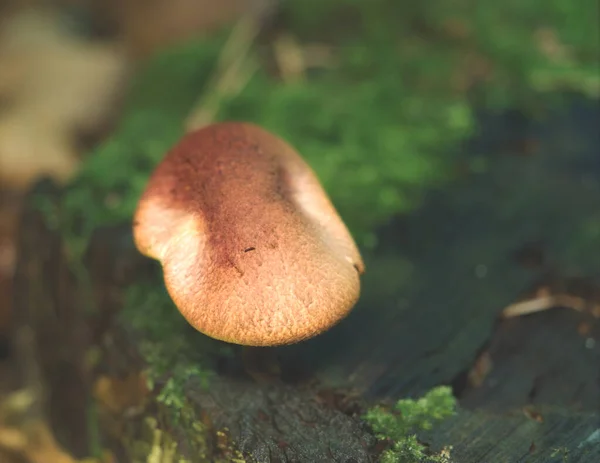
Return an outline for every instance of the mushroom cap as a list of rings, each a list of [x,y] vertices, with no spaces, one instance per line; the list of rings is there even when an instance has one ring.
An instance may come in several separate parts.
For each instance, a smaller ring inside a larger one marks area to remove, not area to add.
[[[260,127],[246,123],[226,122],[211,125],[187,134],[164,158],[152,175],[135,212],[133,227],[135,244],[141,253],[161,262],[168,292],[182,314],[198,331],[222,341],[249,346],[271,346],[295,343],[312,337],[327,330],[346,316],[359,298],[360,288],[359,276],[364,270],[364,264],[354,241],[311,168],[289,144]]]

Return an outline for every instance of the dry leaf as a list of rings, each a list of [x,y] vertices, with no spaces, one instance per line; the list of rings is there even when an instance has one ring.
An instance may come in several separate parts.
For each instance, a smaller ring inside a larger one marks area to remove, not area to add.
[[[89,132],[105,123],[114,107],[118,90],[124,81],[126,64],[125,58],[117,46],[84,40],[66,31],[52,12],[33,10],[19,12],[3,23],[0,33],[0,98],[5,103],[0,114],[0,181],[6,186],[24,188],[39,176],[47,174],[58,180],[65,180],[71,176],[78,164],[77,135],[83,131]]]

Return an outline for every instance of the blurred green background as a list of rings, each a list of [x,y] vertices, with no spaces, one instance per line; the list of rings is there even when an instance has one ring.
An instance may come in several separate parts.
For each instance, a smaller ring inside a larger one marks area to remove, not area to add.
[[[257,40],[250,53],[260,66],[238,93],[219,97],[215,120],[250,120],[287,139],[311,164],[362,247],[376,245],[375,230],[395,215],[405,213],[419,205],[425,193],[482,167],[476,157],[464,155],[464,141],[479,131],[475,111],[515,108],[531,117],[542,117],[549,106],[560,105],[565,93],[578,93],[594,99],[600,95],[599,53],[600,41],[597,24],[598,3],[593,0],[513,1],[460,1],[400,2],[392,0],[292,0],[283,2],[269,34]],[[183,122],[212,76],[222,46],[229,33],[229,28],[214,37],[185,43],[156,54],[138,73],[131,86],[127,107],[115,133],[92,154],[75,183],[69,204],[86,234],[99,224],[129,219],[148,173],[183,132]],[[290,38],[299,50],[321,50],[321,64],[306,65],[299,76],[284,78],[273,63],[273,47],[281,37]]]

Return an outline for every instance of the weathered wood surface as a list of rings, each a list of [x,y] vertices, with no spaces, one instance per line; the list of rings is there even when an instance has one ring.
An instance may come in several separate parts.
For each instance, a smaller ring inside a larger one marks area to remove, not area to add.
[[[542,410],[545,423],[540,423],[535,420],[527,418],[517,411],[499,414],[480,411],[466,411],[442,424],[436,431],[436,435],[430,440],[434,448],[453,443],[452,455],[457,462],[498,463],[502,462],[513,463],[537,462],[552,463],[579,462],[598,462],[600,457],[600,432],[598,432],[598,415],[593,413],[584,413],[578,414],[562,410]]]
[[[329,332],[306,343],[277,349],[284,370],[283,381],[262,385],[223,367],[207,392],[191,382],[186,394],[199,415],[208,416],[213,430],[225,428],[249,461],[270,462],[374,462],[377,446],[359,417],[366,404],[419,394],[438,384],[452,384],[464,410],[423,438],[435,447],[454,445],[453,458],[459,463],[528,462],[545,463],[567,461],[597,463],[600,459],[600,330],[598,321],[587,314],[561,309],[500,322],[499,312],[550,269],[567,277],[572,272],[595,278],[600,276],[597,259],[589,247],[579,252],[576,246],[583,223],[600,212],[600,187],[598,183],[597,139],[582,139],[566,118],[536,129],[546,134],[535,155],[520,157],[491,152],[485,144],[476,150],[486,153],[487,171],[468,178],[454,189],[431,198],[419,213],[382,231],[379,251],[368,256],[363,298],[351,316]],[[63,407],[78,408],[68,387],[83,388],[87,380],[57,371],[77,372],[81,361],[73,351],[86,339],[97,341],[87,328],[75,329],[82,317],[77,306],[77,291],[69,286],[60,255],[60,241],[30,209],[23,226],[17,292],[17,311],[38,330],[41,355],[55,413],[55,426],[73,433],[85,430],[79,414],[71,418],[57,411]],[[146,262],[133,249],[127,227],[98,231],[89,263],[95,285],[95,296],[106,314],[118,308],[120,287],[129,277],[145,275]],[[526,244],[536,242],[543,246],[544,262],[532,268],[520,264],[514,254]],[[133,356],[118,355],[126,350],[120,345],[113,356],[121,360],[120,370],[140,366],[135,354],[137,338],[125,337]],[[492,367],[476,386],[466,378],[477,359],[484,355]],[[113,325],[108,316],[95,318],[92,333],[127,331],[127,327]]]

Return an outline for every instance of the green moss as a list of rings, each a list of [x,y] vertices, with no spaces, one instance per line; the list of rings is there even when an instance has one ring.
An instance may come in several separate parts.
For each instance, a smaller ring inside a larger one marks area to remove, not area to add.
[[[432,429],[434,425],[455,414],[456,400],[453,396],[451,388],[446,386],[441,386],[431,390],[421,398],[416,400],[410,399],[403,399],[398,401],[391,410],[386,410],[380,407],[376,407],[368,411],[364,418],[372,428],[376,436],[380,439],[393,441],[392,448],[384,452],[381,459],[381,463],[450,463],[449,457],[445,454],[433,455],[426,451],[426,447],[417,440],[416,434],[420,431],[426,431]]]
[[[149,388],[155,392],[159,419],[142,423],[137,432],[131,432],[125,447],[138,459],[133,461],[150,461],[151,456],[167,463],[183,463],[188,461],[181,454],[183,450],[178,448],[176,442],[185,442],[186,453],[195,457],[190,461],[223,463],[233,461],[244,462],[233,444],[229,443],[226,448],[214,448],[214,430],[204,424],[185,394],[185,386],[192,382],[203,387],[208,387],[210,378],[214,373],[211,361],[216,355],[227,356],[232,354],[231,346],[203,335],[192,328],[178,312],[160,281],[156,278],[141,282],[126,289],[122,312],[118,314],[124,325],[131,329],[131,336],[142,339],[137,345],[145,363]],[[168,431],[175,428],[187,435],[174,438]]]
[[[191,327],[174,306],[164,287],[158,281],[132,285],[127,289],[123,309],[119,315],[134,332],[134,336],[138,336],[144,340],[137,345],[147,365],[147,376],[150,388],[158,392],[157,400],[174,412],[174,416],[179,416],[186,403],[184,389],[189,380],[206,387],[212,372],[212,366],[208,362],[212,354],[231,355],[231,345],[219,342],[201,334]]]
[[[241,93],[221,103],[218,119],[244,119],[258,123],[289,140],[304,155],[317,172],[345,220],[363,245],[373,243],[374,230],[394,215],[417,207],[425,191],[452,179],[453,168],[461,142],[475,130],[472,102],[501,108],[531,104],[540,93],[548,94],[565,88],[596,96],[600,95],[600,75],[596,58],[600,52],[600,39],[596,22],[598,4],[593,0],[552,0],[540,3],[461,0],[453,2],[411,2],[391,0],[291,0],[283,4],[282,19],[288,31],[303,43],[320,43],[334,48],[332,67],[309,70],[307,80],[290,84],[261,69]],[[99,225],[129,220],[150,170],[183,133],[182,121],[200,94],[212,71],[223,40],[219,38],[178,46],[154,58],[135,80],[123,120],[112,137],[92,154],[70,189],[64,205],[75,248],[85,246],[85,237]]]

